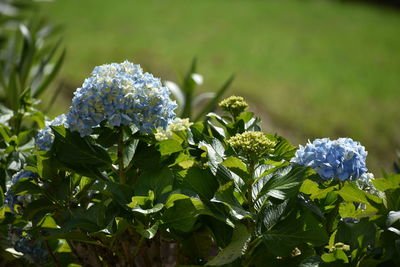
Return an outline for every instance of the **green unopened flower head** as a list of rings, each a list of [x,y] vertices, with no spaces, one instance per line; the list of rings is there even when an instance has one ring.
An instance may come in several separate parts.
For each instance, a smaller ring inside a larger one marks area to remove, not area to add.
[[[267,155],[267,154],[271,153],[277,142],[270,140],[263,132],[257,132],[249,131],[241,134],[237,134],[229,139],[228,138],[228,142],[237,153],[247,158],[251,158],[252,159],[256,158],[260,158]]]
[[[341,242],[337,242],[339,243],[336,243],[329,249],[331,253],[332,252],[336,250],[350,251],[348,250],[350,250],[350,246]]]
[[[223,100],[219,103],[219,106],[224,110],[231,113],[233,117],[237,117],[239,115],[248,108],[248,104],[245,102],[243,97],[237,96],[231,96]]]

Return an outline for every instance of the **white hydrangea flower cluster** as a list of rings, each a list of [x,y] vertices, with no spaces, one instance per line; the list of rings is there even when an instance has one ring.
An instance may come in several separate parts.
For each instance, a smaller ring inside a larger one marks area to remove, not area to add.
[[[155,138],[157,141],[161,141],[170,139],[172,136],[173,132],[182,131],[184,131],[188,129],[193,123],[190,122],[188,118],[184,118],[184,119],[176,117],[169,125],[168,125],[166,129],[161,128],[163,127],[158,127],[156,130],[155,134]]]

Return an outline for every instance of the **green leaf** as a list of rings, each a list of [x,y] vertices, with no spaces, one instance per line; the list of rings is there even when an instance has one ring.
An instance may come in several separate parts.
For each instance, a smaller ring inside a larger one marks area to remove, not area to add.
[[[13,193],[20,195],[35,194],[39,194],[43,192],[43,190],[34,182],[30,180],[28,179],[30,178],[23,178],[13,185],[12,190]]]
[[[332,186],[325,188],[319,188],[318,184],[312,180],[306,179],[302,184],[300,191],[306,194],[310,195],[310,197],[312,200],[316,199],[320,199],[325,198],[328,193],[339,187],[337,186]]]
[[[143,224],[139,222],[137,223],[139,224],[134,226],[134,227],[137,232],[143,237],[147,239],[152,239],[156,234],[158,230],[159,226],[159,222],[158,221],[151,226],[152,227],[146,228],[145,228]]]
[[[251,218],[252,217],[250,212],[249,212],[244,209],[236,198],[234,194],[234,188],[235,186],[233,181],[231,181],[224,185],[220,186],[215,194],[214,198],[210,201],[217,203],[222,203],[228,207],[231,215],[238,220],[241,220],[247,217],[247,218]]]
[[[43,93],[50,83],[55,77],[59,71],[62,65],[65,58],[66,52],[66,50],[64,49],[60,56],[51,70],[51,71],[38,87],[34,93],[33,92],[33,97],[38,97]]]
[[[93,143],[89,137],[81,138],[77,132],[71,132],[62,126],[52,126],[53,131],[55,135],[55,140],[53,146],[56,156],[59,161],[64,163],[73,168],[76,166],[80,166],[84,165],[89,166],[94,166],[100,168],[104,168],[110,166],[112,162],[110,157],[108,153],[105,149],[100,146]]]
[[[209,255],[212,248],[213,242],[209,231],[199,231],[190,234],[190,235],[185,237],[181,242],[182,246],[181,248],[184,256],[193,259],[197,259],[197,262],[204,261]]]
[[[156,213],[162,210],[164,206],[162,203],[158,203],[153,207],[148,209],[144,209],[140,207],[137,206],[132,208],[132,211],[135,212],[140,213],[146,215]]]
[[[262,219],[265,229],[268,230],[274,227],[279,221],[285,212],[288,205],[288,201],[284,201],[283,203],[276,205],[273,204],[268,206],[264,209],[262,213],[263,215],[263,219]]]
[[[364,218],[355,223],[343,221],[340,222],[337,232],[335,236],[335,243],[339,242],[350,245],[350,249],[353,251],[361,245],[363,249],[369,246],[374,246],[375,242],[376,232],[376,226],[366,218]],[[362,242],[360,245],[359,239],[362,238]]]
[[[327,235],[319,229],[304,230],[297,226],[292,222],[293,225],[287,225],[289,226],[278,230],[271,230],[266,232],[263,236],[263,240],[270,252],[278,256],[285,256],[289,254],[294,248],[300,244],[307,243],[312,243],[315,245],[320,245],[324,244],[327,240]]]
[[[183,194],[176,193],[172,193],[174,194],[169,195],[165,205],[165,208],[169,208],[173,207],[175,201],[183,199],[187,199],[191,197],[188,196]]]
[[[360,203],[369,204],[369,199],[373,199],[372,200],[377,203],[381,203],[383,201],[378,197],[370,194],[358,188],[356,184],[353,181],[352,183],[348,182],[337,192],[345,201],[351,201]]]
[[[82,176],[84,177],[81,177],[79,185],[79,192],[86,191],[95,181],[95,179],[88,177]]]
[[[233,172],[239,176],[242,180],[246,182],[250,177],[249,173],[248,173],[246,165],[243,162],[243,161],[238,158],[234,157],[229,157],[220,164],[226,167]]]
[[[127,205],[131,202],[131,198],[134,193],[132,187],[125,184],[113,183],[115,182],[109,181],[104,181],[106,184],[106,188],[104,193],[110,193],[113,198],[114,199],[125,209],[130,210],[128,206]],[[147,197],[147,195],[148,190],[144,195],[146,195]]]
[[[226,139],[226,135],[224,129],[221,127],[216,126],[214,125],[209,121],[206,122],[206,123],[212,134],[212,136],[216,137],[217,138],[222,141]]]
[[[400,174],[392,174],[388,176],[383,178],[374,179],[372,182],[375,187],[379,190],[382,191],[386,191],[390,189],[396,189],[400,187]]]
[[[139,177],[137,182],[134,187],[135,195],[147,196],[148,192],[151,190],[154,192],[156,199],[163,194],[168,192],[172,190],[172,187],[174,182],[174,178],[172,172],[166,167],[162,167],[164,168],[145,171]]]
[[[34,55],[36,51],[35,43],[36,41],[33,34],[31,34],[30,30],[24,24],[20,24],[20,31],[23,37],[23,45],[21,55],[21,59],[19,63],[18,70],[20,77],[20,82],[23,87],[25,86],[25,83],[29,75],[30,70],[33,64]]]
[[[181,117],[191,118],[193,95],[195,89],[197,85],[195,81],[193,80],[192,75],[192,74],[196,72],[197,63],[197,59],[195,58],[194,58],[189,69],[184,78],[181,88],[185,96],[185,104],[182,112]]]
[[[180,186],[191,190],[200,196],[201,200],[210,200],[214,195],[218,187],[218,182],[212,174],[209,169],[202,169],[198,167],[192,167],[183,172],[184,176],[182,178],[182,182]]]
[[[209,141],[211,142],[200,141],[198,145],[199,148],[204,150],[207,151],[207,157],[208,157],[211,170],[215,173],[216,171],[217,165],[224,161],[225,155],[225,149],[222,143],[218,139],[214,138],[213,138]]]
[[[123,162],[124,166],[128,166],[130,162],[131,162],[133,158],[137,147],[139,142],[139,140],[135,139],[128,142],[128,143],[124,145],[123,154]]]
[[[150,146],[145,142],[139,142],[139,143],[133,158],[134,166],[137,168],[145,170],[153,171],[155,170],[163,167],[164,166],[160,164],[160,154],[158,150],[157,151],[155,146]]]
[[[234,228],[232,239],[230,244],[221,251],[212,259],[205,266],[219,266],[231,263],[232,262],[244,255],[246,246],[250,239],[251,235],[243,224],[239,224]]]
[[[60,228],[57,225],[57,224],[53,217],[49,214],[49,215],[44,216],[40,222],[39,223],[40,227],[45,228],[55,229]]]
[[[183,149],[180,143],[177,141],[173,139],[168,139],[170,140],[161,141],[157,144],[158,150],[162,156],[169,155],[176,152],[182,151]]]
[[[46,211],[49,213],[57,209],[57,206],[55,205],[45,198],[40,198],[36,200],[35,200],[28,204],[24,211],[23,217],[29,220],[31,220],[34,216],[40,212],[42,212]]]
[[[303,166],[295,165],[293,166],[289,166],[281,171],[275,173],[272,177],[267,180],[262,188],[258,193],[256,200],[265,195],[268,195],[278,199],[284,199],[297,193],[299,187],[305,176],[305,174],[308,168]]]
[[[400,221],[400,211],[390,211],[388,214],[388,216],[386,222],[386,226],[389,227],[395,223],[396,221]]]
[[[2,188],[0,185],[0,206],[1,208],[4,204],[4,193]]]
[[[183,199],[175,200],[172,207],[166,209],[164,213],[162,218],[163,226],[166,228],[172,228],[179,231],[184,232],[188,232],[192,230],[195,223],[199,215],[211,215],[210,211],[206,207],[201,200],[193,198],[185,198]]]
[[[349,263],[349,260],[347,256],[344,251],[340,249],[337,249],[331,253],[326,253],[321,256],[321,257],[324,262],[331,263],[338,261],[342,261],[344,263]]]
[[[280,136],[270,136],[268,137],[272,140],[276,139],[277,143],[275,147],[274,146],[274,151],[272,156],[271,159],[277,161],[285,160],[290,161],[291,158],[293,158],[295,153],[297,149],[297,147],[292,145],[291,143],[284,138]]]
[[[266,210],[262,215],[271,217],[264,221],[266,231],[262,233],[262,240],[269,252],[276,256],[280,256],[285,257],[290,255],[294,248],[301,246],[304,244],[311,244],[315,246],[319,246],[328,242],[329,237],[324,227],[319,218],[314,215],[311,211],[305,209],[296,202],[292,201],[288,201],[288,204],[282,203],[280,207],[276,209],[275,205],[271,205],[271,212],[276,213],[271,215],[266,215],[270,210]]]
[[[6,99],[9,101],[8,106],[10,108],[15,112],[19,112],[18,111],[20,105],[20,101],[19,96],[21,90],[20,85],[20,83],[17,77],[17,73],[16,72],[14,68],[10,74],[9,83],[7,87],[8,91],[7,95],[10,96]]]
[[[132,198],[132,202],[128,204],[128,207],[132,208],[140,206],[153,206],[154,198],[154,192],[151,190],[150,189],[147,196],[133,196]]]
[[[352,218],[357,218],[362,212],[356,209],[353,203],[351,202],[343,202],[345,203],[341,203],[339,207],[339,215],[343,218],[351,217]]]
[[[100,246],[104,246],[102,243],[91,238],[86,234],[81,232],[73,231],[66,233],[59,233],[51,234],[47,236],[41,236],[40,239],[45,240],[63,239],[80,242],[97,245]]]

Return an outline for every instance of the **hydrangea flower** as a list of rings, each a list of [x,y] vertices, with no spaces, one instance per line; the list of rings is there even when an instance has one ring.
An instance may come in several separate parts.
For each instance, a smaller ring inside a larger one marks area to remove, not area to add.
[[[23,178],[28,178],[33,179],[38,177],[38,174],[31,171],[27,171],[23,170],[13,175],[11,182],[7,184],[7,190],[5,194],[5,205],[9,207],[12,212],[19,212],[15,210],[15,206],[17,205],[20,207],[25,207],[28,203],[32,202],[33,198],[32,195],[16,195],[11,192],[11,189],[13,185]]]
[[[226,141],[230,144],[237,153],[247,158],[259,158],[269,154],[272,150],[276,143],[268,138],[263,132],[257,132],[249,131],[241,134],[237,134]]]
[[[169,124],[168,125],[166,129],[161,128],[163,127],[158,127],[156,130],[155,134],[155,138],[158,142],[159,141],[167,140],[172,137],[173,132],[182,131],[184,131],[188,129],[193,123],[189,122],[189,119],[187,118],[182,119],[177,117]]]
[[[63,114],[50,121],[51,122],[46,122],[46,126],[44,129],[40,130],[36,138],[36,144],[39,150],[42,151],[48,151],[50,150],[55,138],[54,134],[51,129],[50,126],[57,126],[64,125],[68,129],[68,125],[66,121],[66,116]]]
[[[340,138],[336,140],[331,140],[327,138],[313,140],[312,144],[310,141],[306,146],[301,146],[296,152],[295,156],[291,161],[298,164],[308,166],[314,169],[320,176],[323,180],[338,179],[342,181],[349,180],[355,180],[361,177],[367,171],[366,164],[366,159],[367,153],[364,147],[358,142],[353,141],[351,138]]]
[[[361,189],[371,194],[376,195],[380,197],[383,197],[383,194],[374,186],[373,181],[375,179],[373,174],[368,172],[360,176],[360,177],[357,181],[357,186]]]
[[[22,230],[18,228],[12,227],[9,232],[8,238],[16,251],[22,253],[25,258],[32,263],[42,266],[47,262],[48,258],[48,254],[47,250],[42,247],[42,242],[38,241],[35,242],[29,235],[24,235]]]
[[[126,125],[132,123],[136,125],[141,133],[150,133],[154,130],[159,127],[166,129],[167,125],[176,117],[174,111],[177,107],[177,103],[169,98],[170,92],[167,88],[163,86],[160,80],[149,73],[144,73],[140,65],[136,65],[125,60],[124,62],[119,64],[115,63],[103,65],[95,67],[89,78],[85,80],[82,86],[75,91],[71,106],[66,118],[71,131],[78,131],[82,137],[91,134],[93,127],[97,127],[101,123],[105,121],[111,126],[115,126]]]
[[[239,115],[248,108],[248,104],[245,102],[243,97],[237,96],[231,96],[223,100],[219,103],[219,106],[224,110],[232,114],[233,117],[237,117]]]

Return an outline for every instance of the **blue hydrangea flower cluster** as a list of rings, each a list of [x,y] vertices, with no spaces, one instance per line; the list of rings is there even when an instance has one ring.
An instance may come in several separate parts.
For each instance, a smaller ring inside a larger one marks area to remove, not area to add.
[[[301,146],[296,152],[295,156],[291,161],[298,164],[308,166],[314,169],[320,176],[323,180],[338,179],[341,181],[350,180],[355,180],[361,177],[367,171],[366,164],[366,159],[367,153],[364,147],[358,142],[353,141],[351,138],[340,138],[336,140],[331,140],[327,138],[313,140],[312,144],[310,141],[306,146]]]
[[[28,204],[33,201],[33,196],[31,195],[16,195],[12,193],[11,189],[14,184],[17,183],[20,179],[25,178],[33,179],[38,177],[38,174],[31,171],[27,171],[23,170],[14,175],[12,178],[11,183],[8,183],[7,188],[7,190],[5,194],[5,205],[9,207],[12,212],[19,212],[19,210],[15,210],[15,206],[19,207],[19,209],[24,207]]]
[[[67,117],[63,114],[62,114],[51,121],[46,123],[46,127],[44,129],[40,130],[36,138],[36,144],[39,150],[42,151],[48,151],[50,150],[55,137],[50,126],[58,126],[63,125],[68,128]]]
[[[12,228],[9,232],[9,239],[14,247],[15,250],[23,254],[24,258],[25,258],[32,263],[38,265],[42,266],[47,262],[48,258],[48,254],[47,250],[43,248],[41,242],[36,241],[36,242],[31,239],[28,235],[23,236],[23,230],[16,228]]]
[[[150,73],[144,73],[141,67],[132,63],[126,61],[119,64],[115,63],[103,65],[95,67],[89,78],[85,80],[82,86],[75,91],[67,118],[68,125],[71,131],[78,131],[82,137],[91,134],[93,127],[97,127],[101,123],[105,121],[111,126],[115,126],[126,125],[132,123],[136,125],[141,133],[151,133],[155,129],[159,127],[165,129],[170,122],[176,117],[174,111],[177,107],[177,103],[169,98],[170,92],[166,87],[162,86],[160,79],[156,78]]]

